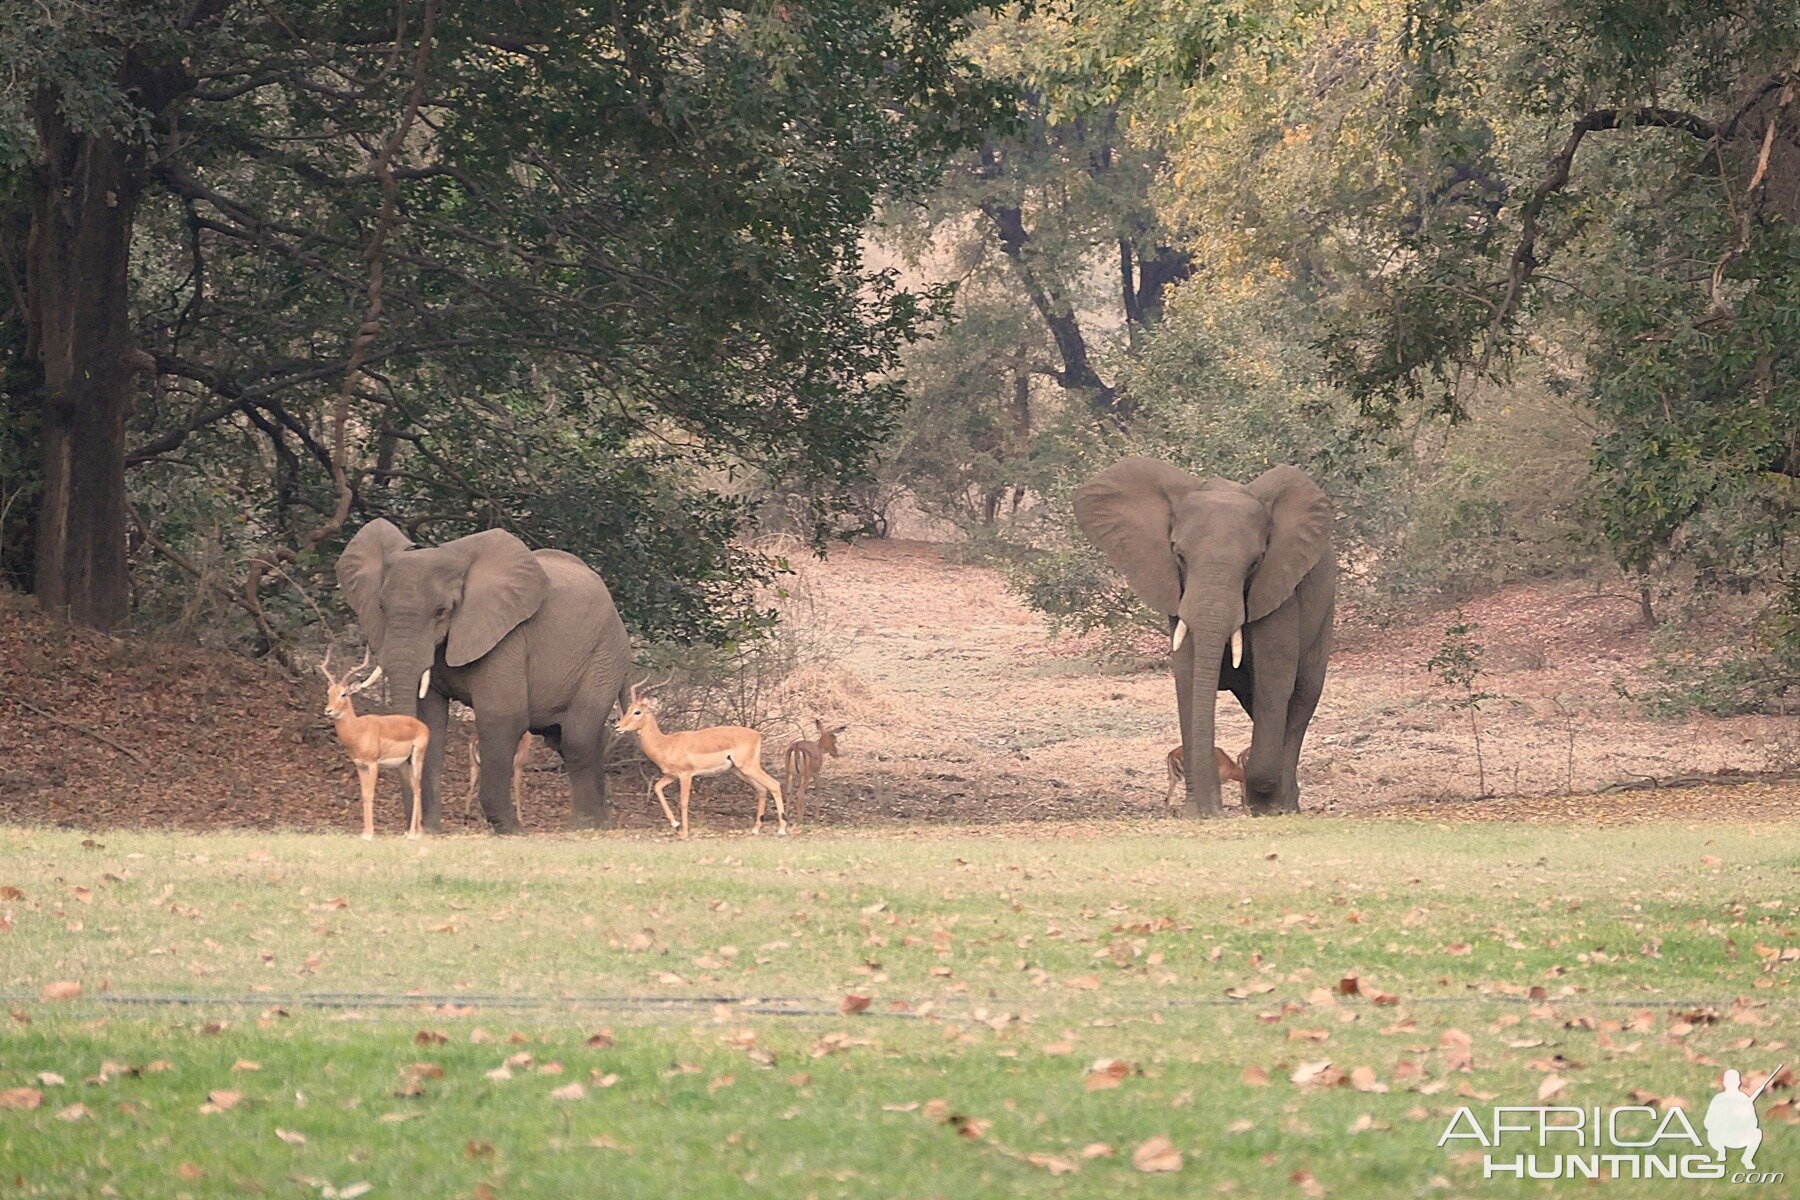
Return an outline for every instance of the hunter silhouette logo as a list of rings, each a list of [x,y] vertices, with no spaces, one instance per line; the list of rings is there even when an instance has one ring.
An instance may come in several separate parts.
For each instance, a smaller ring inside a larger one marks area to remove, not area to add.
[[[1704,1120],[1707,1141],[1721,1161],[1725,1158],[1728,1150],[1741,1149],[1741,1165],[1748,1171],[1756,1171],[1754,1156],[1763,1139],[1754,1102],[1771,1081],[1778,1077],[1785,1067],[1785,1063],[1768,1074],[1754,1092],[1747,1095],[1740,1089],[1741,1077],[1736,1069],[1727,1069],[1722,1076],[1722,1089],[1710,1102]]]
[[[1468,1107],[1457,1108],[1437,1145],[1467,1139],[1483,1147],[1483,1178],[1546,1179],[1709,1179],[1751,1184],[1784,1182],[1783,1172],[1759,1170],[1755,1157],[1763,1142],[1756,1102],[1771,1083],[1792,1086],[1784,1063],[1767,1072],[1753,1091],[1745,1093],[1740,1072],[1729,1068],[1720,1077],[1721,1090],[1710,1100],[1703,1119],[1704,1141],[1680,1103],[1586,1108],[1571,1106],[1498,1106],[1486,1124]],[[1739,1151],[1741,1169],[1731,1169],[1727,1156]]]

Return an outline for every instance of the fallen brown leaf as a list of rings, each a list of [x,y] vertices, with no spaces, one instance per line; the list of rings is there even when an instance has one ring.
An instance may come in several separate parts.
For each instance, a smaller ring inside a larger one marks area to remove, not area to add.
[[[1138,1146],[1132,1156],[1133,1166],[1139,1171],[1149,1173],[1167,1173],[1180,1171],[1183,1166],[1183,1157],[1167,1136],[1158,1135],[1148,1139]]]

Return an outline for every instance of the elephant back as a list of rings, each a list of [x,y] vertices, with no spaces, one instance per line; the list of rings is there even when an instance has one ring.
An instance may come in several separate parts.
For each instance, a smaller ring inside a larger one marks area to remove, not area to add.
[[[596,622],[610,630],[615,626],[620,637],[624,637],[624,628],[609,590],[601,576],[579,557],[566,551],[543,549],[533,552],[549,578],[551,596],[545,607],[561,610],[558,614],[566,616],[575,611],[585,613],[589,622]]]

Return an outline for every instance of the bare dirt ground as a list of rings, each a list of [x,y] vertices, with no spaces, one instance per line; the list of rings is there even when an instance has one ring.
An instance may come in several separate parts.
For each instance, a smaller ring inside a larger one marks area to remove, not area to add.
[[[1003,589],[997,571],[949,562],[932,543],[891,539],[842,548],[801,568],[814,611],[804,639],[830,654],[792,679],[787,709],[852,724],[808,804],[812,822],[1003,824],[1164,817],[1164,752],[1179,740],[1167,666],[1153,661],[1098,663],[1079,642],[1058,638]],[[1791,769],[1800,737],[1795,718],[1653,720],[1616,692],[1650,656],[1632,599],[1561,584],[1515,587],[1463,606],[1487,649],[1483,737],[1489,800],[1480,795],[1468,722],[1423,668],[1451,616],[1429,611],[1382,630],[1346,621],[1302,767],[1303,805],[1310,812],[1465,819],[1769,819],[1800,815],[1800,785],[1790,781],[1592,794],[1631,778]],[[28,613],[18,600],[0,618],[0,822],[117,826],[357,828],[356,782],[322,715],[323,687],[239,658],[71,630]],[[747,827],[753,804],[740,781],[702,781],[694,808],[697,829],[732,833]],[[567,810],[567,791],[551,753],[540,748],[528,775],[527,826],[554,830]],[[625,824],[654,830],[662,822],[628,746],[613,775],[614,796]],[[458,727],[449,747],[446,829],[476,828],[463,814],[464,738]],[[1219,701],[1221,743],[1234,751],[1249,743],[1249,723],[1228,694]],[[392,772],[383,777],[379,819],[384,831],[402,828],[403,786]],[[779,749],[802,732],[797,722],[767,727],[767,765],[779,772]]]
[[[1800,786],[1759,784],[1587,795],[1602,787],[1635,778],[1791,768],[1799,721],[1773,717],[1655,721],[1615,691],[1616,682],[1634,683],[1650,652],[1633,599],[1571,585],[1516,586],[1463,607],[1486,647],[1485,689],[1501,697],[1481,706],[1487,787],[1502,797],[1481,801],[1468,721],[1422,666],[1439,644],[1450,612],[1425,612],[1386,630],[1345,622],[1302,766],[1303,806],[1311,812],[1502,818],[1763,817],[1800,813]],[[904,819],[958,821],[1155,816],[1163,812],[1165,751],[1180,741],[1167,663],[1097,664],[1076,641],[1051,638],[1041,620],[1006,593],[996,571],[947,562],[932,543],[864,542],[809,567],[822,621],[849,636],[840,668],[848,693],[867,697],[833,714],[858,722],[843,740],[851,755],[835,771],[830,819],[855,819],[858,808]],[[1223,693],[1218,705],[1220,742],[1234,752],[1249,744],[1250,724],[1232,697]]]

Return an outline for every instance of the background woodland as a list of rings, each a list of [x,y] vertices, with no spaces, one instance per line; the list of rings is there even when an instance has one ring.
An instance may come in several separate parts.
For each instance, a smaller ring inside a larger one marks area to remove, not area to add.
[[[1663,709],[1784,712],[1800,672],[1800,361],[1800,16],[1792,4],[1574,0],[998,4],[829,0],[753,5],[154,0],[105,5],[0,2],[0,573],[73,621],[289,660],[343,624],[328,569],[350,531],[381,514],[428,541],[498,525],[592,561],[652,657],[740,673],[779,641],[788,565],[838,535],[948,528],[1033,606],[1070,628],[1129,641],[1145,617],[1071,529],[1069,492],[1125,452],[1243,479],[1280,460],[1306,464],[1338,502],[1356,612],[1377,622],[1526,579],[1577,578],[1631,596],[1662,650],[1649,700]]]

